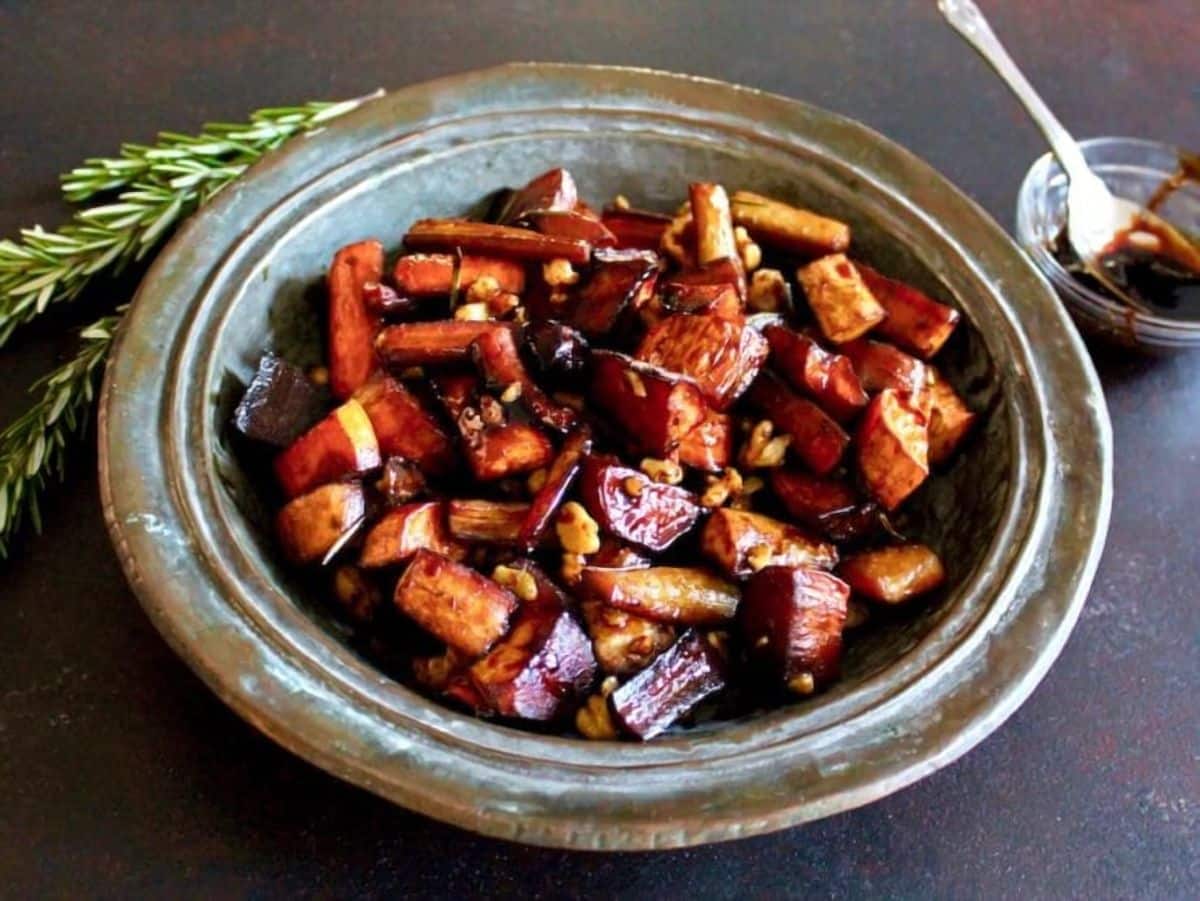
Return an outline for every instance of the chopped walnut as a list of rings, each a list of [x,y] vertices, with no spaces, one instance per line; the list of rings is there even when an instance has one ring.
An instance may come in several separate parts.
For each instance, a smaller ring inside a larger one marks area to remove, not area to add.
[[[543,277],[546,283],[552,287],[564,287],[578,283],[580,276],[568,259],[554,259],[543,264]]]
[[[616,740],[618,734],[610,713],[608,698],[600,693],[589,697],[586,703],[578,710],[575,721],[577,729],[583,736],[591,740]]]
[[[535,494],[543,488],[548,477],[548,472],[546,468],[540,468],[530,473],[526,482],[526,486],[530,494]]]
[[[596,553],[600,548],[599,526],[582,505],[575,501],[570,501],[562,506],[556,524],[556,533],[564,550],[569,554],[582,555]]]
[[[789,308],[791,301],[791,288],[782,272],[775,269],[760,269],[753,273],[748,286],[747,305],[757,312],[772,313],[784,312]]]
[[[622,485],[624,492],[629,496],[635,498],[640,496],[643,491],[643,484],[642,480],[634,476],[629,476],[623,480]]]
[[[742,476],[737,469],[731,467],[724,470],[719,476],[707,476],[706,481],[706,487],[700,499],[701,505],[710,509],[719,507],[727,502],[731,497],[735,497],[741,494],[744,484]]]
[[[789,690],[796,694],[803,695],[811,695],[815,690],[815,679],[811,673],[805,672],[794,677],[788,681],[787,686]]]
[[[582,571],[586,563],[586,559],[582,554],[564,553],[562,560],[562,564],[560,572],[563,581],[569,585],[577,585],[582,575]]]
[[[754,242],[744,227],[738,225],[734,230],[735,245],[744,268],[748,273],[758,268],[762,261],[762,252],[758,244]]]
[[[527,602],[531,602],[537,599],[538,591],[536,581],[531,573],[526,570],[497,564],[492,573],[492,579],[499,584],[507,588],[521,600]]]
[[[627,210],[631,208],[631,205],[628,199],[622,194],[618,194],[613,198],[612,207],[618,210]]]
[[[679,463],[673,460],[646,457],[642,459],[639,466],[642,472],[658,483],[677,485],[683,481],[684,473]]]
[[[747,562],[753,571],[757,572],[770,564],[773,555],[770,545],[763,543],[759,543],[751,547],[747,554]]]
[[[508,385],[500,395],[500,401],[506,404],[511,404],[516,402],[521,396],[523,390],[523,386],[521,382],[515,381]]]
[[[465,295],[467,303],[487,303],[501,293],[499,281],[493,276],[483,275],[476,279],[467,290]]]
[[[773,437],[775,425],[769,420],[763,420],[754,426],[747,441],[742,448],[738,460],[747,469],[772,468],[782,466],[786,457],[786,453],[792,439],[788,435]]]
[[[765,485],[764,481],[755,475],[744,479],[742,488],[730,503],[731,508],[742,510],[749,510],[752,506],[752,495],[762,489]]]
[[[491,318],[490,312],[487,304],[482,302],[476,302],[463,304],[457,307],[454,312],[454,319],[461,321],[486,321]]]
[[[328,384],[330,376],[329,371],[327,367],[318,365],[313,367],[308,370],[307,375],[310,381],[315,385],[320,386],[324,386]]]
[[[625,371],[625,376],[630,388],[635,396],[641,398],[647,397],[647,391],[644,383],[639,374],[631,368]]]

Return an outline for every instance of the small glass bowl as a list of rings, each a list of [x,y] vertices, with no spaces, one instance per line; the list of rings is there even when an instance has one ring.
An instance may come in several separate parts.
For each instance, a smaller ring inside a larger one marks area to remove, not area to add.
[[[1049,153],[1037,159],[1026,175],[1018,195],[1016,229],[1018,241],[1052,283],[1082,331],[1126,346],[1154,352],[1172,351],[1200,347],[1200,320],[1181,320],[1152,315],[1133,309],[1085,286],[1069,274],[1055,258],[1050,249],[1066,220],[1067,179],[1056,159]],[[1087,162],[1117,196],[1145,205],[1164,181],[1179,170],[1179,152],[1174,146],[1143,140],[1107,136],[1079,142]],[[1189,235],[1200,234],[1200,185],[1189,180],[1175,190],[1156,212]]]

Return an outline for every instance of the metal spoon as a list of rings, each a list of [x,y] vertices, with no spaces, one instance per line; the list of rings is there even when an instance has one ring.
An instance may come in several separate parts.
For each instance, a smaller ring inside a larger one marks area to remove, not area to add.
[[[1042,131],[1066,173],[1069,180],[1067,203],[1067,233],[1070,244],[1086,270],[1119,299],[1137,309],[1148,311],[1147,307],[1114,282],[1104,267],[1099,264],[1098,257],[1118,232],[1131,227],[1136,219],[1151,219],[1171,232],[1176,230],[1135,203],[1114,196],[1100,178],[1090,169],[1079,146],[1036,92],[996,37],[973,0],[938,0],[938,7],[948,22],[994,69],[1013,92]]]

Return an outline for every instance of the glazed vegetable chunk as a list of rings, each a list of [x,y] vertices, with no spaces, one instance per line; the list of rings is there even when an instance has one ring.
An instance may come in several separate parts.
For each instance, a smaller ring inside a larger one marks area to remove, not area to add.
[[[276,531],[285,554],[290,561],[297,564],[306,564],[321,561],[366,516],[366,501],[361,485],[355,482],[326,485],[293,500],[282,508],[276,517]]]
[[[616,237],[600,220],[573,210],[554,210],[529,213],[523,218],[533,228],[543,234],[581,240],[596,248],[611,247],[617,243]]]
[[[514,400],[522,404],[532,416],[544,425],[559,432],[567,432],[576,425],[578,417],[574,410],[553,402],[530,377],[521,360],[516,340],[510,329],[492,329],[481,334],[472,344],[472,353],[486,387],[506,398],[510,393],[515,395]]]
[[[550,525],[575,481],[592,446],[592,437],[589,429],[582,427],[568,436],[553,463],[548,469],[544,483],[534,495],[519,535],[519,544],[529,550],[539,544],[548,531]]]
[[[795,694],[806,695],[832,681],[838,674],[850,587],[838,578],[823,570],[784,566],[772,566],[758,572],[747,582],[739,615],[741,631],[753,660]]]
[[[636,308],[652,294],[657,280],[659,262],[655,255],[642,252],[610,251],[597,253],[593,273],[581,290],[571,316],[571,324],[589,338],[598,338],[612,332],[627,309]]]
[[[385,327],[380,333],[376,343],[378,353],[385,363],[397,369],[414,366],[450,364],[469,360],[471,347],[474,341],[486,332],[507,326],[487,321],[442,320],[444,321],[402,323]]]
[[[677,631],[670,625],[648,619],[598,601],[584,601],[581,609],[588,632],[591,637],[598,665],[606,674],[626,676],[642,670],[659,654],[674,642]]]
[[[467,255],[459,260],[453,253],[438,254],[407,254],[398,259],[393,270],[393,278],[399,290],[410,297],[446,296],[451,293],[455,285],[455,270],[457,265],[457,284],[460,290],[465,291],[481,278],[489,277],[495,280],[500,291],[521,294],[525,289],[525,269],[520,263],[505,259]]]
[[[733,618],[737,608],[739,595],[735,586],[701,569],[660,566],[643,569],[604,569],[596,567],[586,567],[582,573],[581,590],[584,596],[656,621],[689,625],[714,625]]]
[[[274,468],[280,485],[288,498],[303,494],[322,484],[340,479],[345,476],[364,473],[379,466],[381,462],[378,444],[368,416],[358,401],[350,400],[335,410],[276,457]]]
[[[554,455],[553,445],[541,430],[526,423],[511,422],[499,401],[490,395],[480,393],[475,379],[469,376],[448,376],[437,381],[438,389],[447,410],[457,426],[461,436],[463,449],[475,478],[481,481],[493,481],[513,475],[532,471],[550,463]]]
[[[622,727],[637,738],[646,740],[658,735],[692,711],[700,701],[724,687],[726,663],[717,650],[701,635],[689,629],[647,668],[615,691],[611,697],[612,710]]]
[[[584,466],[580,487],[581,500],[588,511],[610,535],[657,552],[663,551],[694,525],[701,511],[694,494],[676,486],[656,483],[641,472],[621,465],[613,460],[591,457]]]
[[[282,448],[290,444],[324,416],[324,404],[320,392],[300,369],[272,354],[266,354],[261,359],[256,374],[235,411],[234,426],[248,438]]]
[[[685,435],[705,417],[705,404],[699,388],[689,380],[615,352],[595,351],[592,355],[592,369],[591,396],[598,406],[615,420],[634,444],[644,452],[661,456],[671,452]]]
[[[855,263],[864,282],[888,315],[875,327],[878,334],[927,360],[936,355],[952,334],[960,318],[958,311],[935,301],[913,287],[886,277],[861,263]]]
[[[493,710],[502,715],[542,721],[554,720],[572,707],[595,679],[596,664],[591,643],[569,611],[551,606],[536,605],[523,607],[517,616],[509,634],[497,643],[489,653],[469,669],[471,681]]]
[[[970,431],[976,421],[976,414],[972,412],[950,384],[934,367],[930,366],[928,388],[930,414],[928,422],[929,450],[929,463],[938,466],[947,462]]]
[[[923,415],[892,389],[885,389],[872,400],[861,422],[857,436],[859,470],[870,492],[886,510],[892,511],[923,483],[928,474],[928,437]]]
[[[670,222],[670,217],[661,214],[639,210],[609,208],[604,211],[601,219],[603,223],[616,238],[616,247],[625,249],[657,250],[661,242],[662,236]]]
[[[417,551],[396,587],[394,601],[399,610],[446,644],[471,656],[484,655],[507,630],[509,617],[517,605],[517,600],[511,593],[483,575],[440,554],[424,549]]]
[[[767,357],[768,347],[766,340],[755,330],[715,314],[697,315],[678,314],[668,317],[645,335],[635,355],[637,359],[692,378],[704,393],[712,408],[719,411],[727,409],[751,384]]]
[[[453,252],[458,249],[465,253],[519,260],[546,261],[565,259],[573,263],[586,263],[593,249],[588,243],[579,239],[541,234],[527,229],[454,219],[423,219],[414,223],[405,236],[404,243],[410,250]]]
[[[812,402],[793,393],[773,373],[763,372],[747,394],[749,402],[760,410],[774,425],[776,430],[791,436],[791,449],[815,474],[824,475],[834,469],[841,460],[850,441],[849,437],[834,420]]]
[[[858,338],[877,325],[885,318],[886,312],[870,292],[854,265],[843,254],[834,254],[817,260],[798,270],[797,278],[804,290],[822,332],[829,341],[839,344]]]
[[[683,436],[679,443],[677,450],[679,461],[685,465],[710,472],[718,472],[729,466],[733,455],[733,436],[730,417],[706,408],[704,418]]]
[[[851,361],[845,356],[828,352],[808,336],[779,325],[771,325],[763,330],[770,346],[770,359],[775,368],[796,388],[806,394],[835,419],[844,422],[854,417],[867,405],[868,398]]]
[[[450,436],[440,423],[418,398],[398,381],[387,377],[376,377],[361,387],[355,394],[355,399],[361,404],[369,419],[375,433],[381,454],[386,457],[400,457],[414,462],[424,471],[434,475],[445,473],[453,467],[456,455]]]
[[[891,389],[906,397],[910,404],[924,413],[927,408],[927,367],[919,360],[890,345],[868,339],[858,339],[841,345],[840,351],[851,360],[863,387],[872,393],[887,389]]]
[[[549,320],[539,320],[528,325],[524,332],[524,345],[535,362],[538,372],[544,377],[562,380],[572,380],[583,372],[588,362],[589,346],[585,337],[575,329],[562,323]]]
[[[795,566],[832,568],[838,560],[836,547],[813,538],[795,527],[761,514],[721,507],[711,514],[701,533],[701,547],[704,554],[726,574],[735,578],[745,577],[767,566]]]
[[[772,489],[790,516],[835,542],[850,542],[872,535],[882,527],[882,512],[874,502],[862,501],[847,483],[819,478],[797,470],[773,469],[770,478]]]
[[[723,187],[710,183],[694,183],[689,186],[690,204],[696,232],[697,262],[701,265],[724,259],[735,260],[738,254],[733,232],[733,222],[731,217],[729,199]]]
[[[850,243],[850,227],[844,223],[747,191],[736,191],[731,198],[731,212],[735,224],[745,227],[755,241],[807,256],[819,256],[847,251]]]
[[[505,224],[515,223],[534,211],[572,211],[576,209],[579,200],[577,186],[571,174],[562,167],[552,169],[536,177],[523,187],[513,192],[499,218],[500,223]]]
[[[449,532],[459,541],[515,545],[520,543],[521,531],[530,514],[530,504],[522,502],[508,502],[483,499],[466,499],[454,498],[447,502],[447,519]]]
[[[446,531],[444,504],[438,500],[395,507],[375,524],[367,534],[359,564],[365,568],[374,568],[396,565],[406,562],[419,550],[424,548],[457,560],[465,556],[465,549],[450,539]]]
[[[364,298],[364,289],[369,284],[377,284],[382,276],[384,255],[382,245],[377,241],[365,241],[343,247],[335,256],[327,277],[329,292],[328,315],[328,333],[330,388],[337,399],[346,399],[371,376],[377,366],[374,343],[379,324],[376,318],[368,311]]]
[[[888,604],[898,604],[937,588],[944,582],[945,573],[941,560],[933,550],[922,544],[907,544],[862,552],[846,559],[839,569],[839,574],[859,596]]]

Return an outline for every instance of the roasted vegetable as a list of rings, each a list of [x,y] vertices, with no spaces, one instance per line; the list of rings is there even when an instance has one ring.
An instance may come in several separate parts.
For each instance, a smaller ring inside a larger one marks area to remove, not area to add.
[[[731,198],[731,214],[735,224],[745,227],[756,242],[807,256],[819,256],[847,251],[850,243],[850,227],[844,223],[747,191],[736,191]]]
[[[870,492],[887,511],[893,510],[921,485],[928,474],[928,436],[924,418],[904,397],[889,388],[874,397],[865,413],[857,433],[857,453],[859,470]]]
[[[925,413],[928,408],[926,387],[927,383],[927,367],[919,360],[890,345],[864,338],[848,342],[840,346],[839,350],[851,360],[863,387],[873,393],[889,388],[905,396],[910,404]]]
[[[377,241],[364,241],[344,247],[338,251],[329,269],[328,339],[330,388],[337,399],[346,399],[371,376],[377,366],[374,343],[379,324],[364,302],[364,287],[369,283],[378,283],[382,276],[384,256],[382,245]]]
[[[374,568],[397,565],[406,562],[421,548],[439,553],[457,561],[465,557],[465,547],[450,539],[445,526],[445,505],[440,501],[427,501],[422,503],[408,504],[390,510],[367,532],[359,564],[365,568]]]
[[[291,501],[281,509],[276,518],[276,531],[285,554],[292,563],[305,564],[321,561],[366,516],[366,501],[361,485],[356,482],[344,482],[322,486]]]
[[[795,527],[762,514],[720,507],[710,515],[701,532],[701,547],[704,554],[726,574],[735,578],[742,578],[768,566],[779,566],[832,568],[838,560],[836,546],[813,538]]]
[[[577,187],[573,178],[567,170],[562,168],[554,168],[536,177],[523,187],[511,193],[498,221],[503,224],[515,223],[534,211],[574,211],[579,203]]]
[[[598,601],[585,601],[581,607],[587,630],[592,640],[597,661],[604,672],[612,675],[626,676],[644,669],[656,656],[672,644],[676,636],[675,629],[670,625],[645,618]]]
[[[492,330],[509,326],[488,321],[443,320],[439,321],[403,323],[384,327],[375,343],[378,353],[385,363],[398,369],[413,366],[449,364],[469,360],[471,344],[483,334]]]
[[[494,279],[500,291],[521,294],[525,289],[525,270],[523,265],[512,260],[468,255],[464,255],[460,261],[453,253],[439,254],[410,254],[402,256],[397,260],[393,270],[393,278],[400,291],[409,296],[418,297],[450,295],[455,285],[455,270],[457,265],[457,286],[463,292],[481,278],[487,277]]]
[[[877,325],[886,317],[886,312],[870,292],[854,265],[843,254],[834,254],[819,259],[798,270],[797,278],[804,290],[810,306],[825,337],[837,345],[858,338]]]
[[[640,210],[609,208],[604,210],[601,221],[616,238],[616,247],[624,249],[636,249],[656,251],[660,245],[663,233],[671,221],[669,216]]]
[[[657,621],[693,625],[714,625],[731,619],[736,612],[739,596],[735,586],[701,569],[659,566],[642,569],[606,569],[588,566],[582,572],[581,589],[584,596]]]
[[[726,662],[712,644],[695,631],[689,630],[645,669],[614,692],[610,699],[613,712],[624,730],[644,741],[661,733],[693,710],[700,701],[724,687]]]
[[[260,360],[256,374],[237,407],[233,419],[234,427],[248,438],[281,448],[290,444],[322,418],[326,406],[321,393],[300,369],[272,354],[266,354]]]
[[[448,412],[458,427],[462,440],[463,449],[475,478],[481,481],[493,481],[540,468],[550,463],[554,455],[553,445],[540,429],[522,422],[510,422],[500,402],[488,394],[479,392],[476,380],[470,376],[448,376],[437,380],[438,391]]]
[[[607,568],[648,568],[651,564],[650,559],[641,552],[617,539],[609,536],[602,538],[600,550],[588,557],[590,565]]]
[[[771,372],[762,372],[747,394],[748,401],[760,410],[774,424],[775,430],[791,436],[791,450],[817,475],[827,474],[838,465],[850,441],[849,437],[833,419],[812,402],[793,393]]]
[[[937,354],[956,328],[960,315],[957,310],[935,301],[913,287],[886,277],[861,263],[855,263],[865,284],[888,315],[875,327],[878,334],[927,360]]]
[[[518,541],[521,546],[530,550],[540,544],[573,484],[592,446],[592,437],[589,429],[582,427],[567,437],[558,455],[547,471],[545,481],[535,494],[521,528]]]
[[[857,415],[866,405],[869,399],[849,358],[842,355],[825,351],[813,338],[779,325],[769,325],[762,332],[770,344],[770,362],[795,388],[805,393],[835,419],[845,422]]]
[[[639,251],[605,251],[596,253],[593,273],[581,289],[571,317],[571,324],[589,338],[597,338],[612,333],[625,310],[636,307],[652,294],[658,273],[659,262],[656,255]]]
[[[472,656],[484,655],[506,631],[510,615],[517,606],[517,600],[509,591],[475,571],[433,551],[423,549],[416,552],[396,587],[394,601],[399,610],[446,644]]]
[[[424,471],[435,475],[444,474],[454,466],[456,455],[450,436],[440,423],[418,398],[399,382],[388,377],[376,377],[361,387],[355,394],[355,398],[362,406],[371,422],[381,454],[386,457],[400,457],[414,462]]]
[[[545,605],[523,606],[516,617],[511,631],[469,670],[471,680],[492,709],[501,715],[533,720],[553,720],[572,709],[579,698],[586,693],[595,677],[596,663],[591,643],[569,610]]]
[[[718,472],[729,466],[733,453],[733,439],[730,416],[706,408],[703,419],[683,436],[678,445],[677,452],[680,463],[709,472]]]
[[[586,242],[595,248],[611,247],[617,244],[617,238],[599,219],[585,215],[573,210],[547,210],[527,214],[524,219],[533,228],[543,234],[581,240]]]
[[[511,259],[542,261],[564,259],[574,263],[586,263],[592,252],[591,245],[579,239],[546,235],[526,229],[455,219],[423,219],[414,223],[406,234],[404,240],[406,247],[414,251],[461,251],[465,254],[491,255]]]
[[[538,372],[543,376],[561,380],[573,381],[575,377],[583,373],[588,361],[589,346],[585,337],[575,329],[562,323],[549,320],[539,320],[528,325],[524,331],[524,344],[529,354],[536,362]]]
[[[381,462],[378,444],[369,419],[361,404],[351,399],[328,415],[276,457],[274,467],[280,485],[287,496],[292,497],[305,493],[322,484],[340,479],[345,476],[364,473],[379,466]]]
[[[873,534],[883,526],[882,512],[874,502],[860,500],[854,490],[846,483],[820,478],[796,470],[776,469],[771,471],[771,488],[789,514],[801,523],[816,530],[832,541],[839,542],[855,541]]]
[[[621,465],[612,458],[590,457],[584,465],[580,486],[580,496],[586,509],[609,534],[655,552],[662,552],[694,525],[702,511],[695,496],[679,487],[656,483],[640,471]]]
[[[595,351],[592,355],[592,370],[591,395],[597,405],[616,421],[634,445],[644,452],[661,456],[670,453],[685,435],[704,418],[706,409],[701,391],[691,380],[612,351]]]
[[[850,589],[844,582],[824,570],[791,566],[770,566],[754,574],[746,584],[738,616],[740,628],[752,661],[764,667],[776,680],[796,694],[806,695],[834,679],[838,673]]]
[[[510,393],[515,394],[515,401],[525,407],[531,415],[544,425],[559,432],[568,432],[578,423],[578,415],[571,408],[554,403],[528,374],[521,360],[516,340],[510,329],[492,329],[481,334],[472,344],[473,357],[487,388],[504,398]]]
[[[704,393],[712,408],[718,411],[724,411],[750,386],[768,356],[768,345],[763,336],[753,329],[715,314],[695,315],[677,314],[668,317],[645,335],[635,355],[637,359],[692,378]]]
[[[890,604],[897,604],[933,590],[944,582],[945,572],[941,560],[933,550],[923,544],[907,544],[865,551],[846,559],[839,568],[839,574],[859,596]]]
[[[460,541],[493,544],[516,545],[520,543],[521,531],[530,514],[530,504],[522,502],[507,502],[482,499],[470,499],[452,498],[447,503],[447,521],[450,534]]]
[[[928,421],[929,461],[931,465],[938,466],[948,461],[973,427],[976,417],[946,379],[935,367],[927,367],[929,376],[927,388],[930,415]]]
[[[392,507],[405,504],[427,493],[428,485],[420,468],[415,464],[398,457],[392,457],[386,460],[377,486],[387,506]]]

